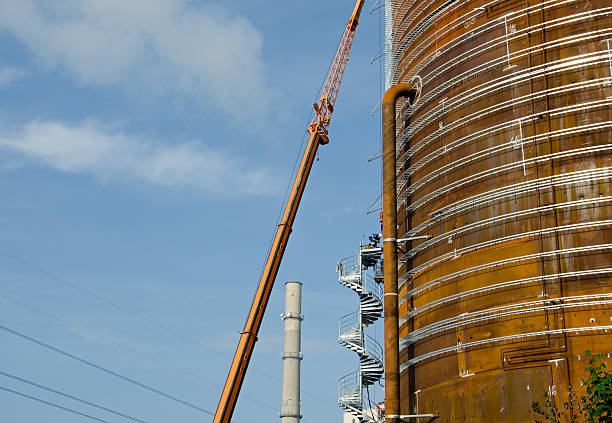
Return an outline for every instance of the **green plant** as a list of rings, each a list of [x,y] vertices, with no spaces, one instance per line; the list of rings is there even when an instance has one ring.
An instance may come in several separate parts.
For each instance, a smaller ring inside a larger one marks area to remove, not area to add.
[[[545,421],[553,423],[560,423],[565,420],[570,423],[579,423],[582,416],[587,423],[612,423],[612,373],[607,371],[607,366],[603,358],[603,354],[592,355],[591,350],[586,350],[586,354],[589,359],[589,363],[586,369],[589,377],[585,380],[581,380],[581,384],[586,387],[586,395],[582,395],[579,402],[572,386],[568,387],[568,400],[563,403],[560,409],[555,402],[555,391],[545,391],[543,395],[543,405],[538,401],[532,402],[532,410],[539,416],[543,417],[544,421],[536,418],[536,423],[541,423]]]
[[[596,422],[603,423],[612,423],[612,374],[606,370],[607,366],[603,358],[603,354],[592,355],[590,349],[585,352],[589,358],[589,364],[586,369],[589,376],[586,380],[581,381],[586,387],[586,394],[581,398],[587,423],[592,423]]]

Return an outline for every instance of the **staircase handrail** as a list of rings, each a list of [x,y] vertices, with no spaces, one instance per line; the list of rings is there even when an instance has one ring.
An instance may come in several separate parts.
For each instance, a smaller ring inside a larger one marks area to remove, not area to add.
[[[344,275],[348,275],[350,273],[355,273],[359,272],[359,262],[357,254],[349,257],[342,259],[338,262],[337,268],[337,272],[339,272],[340,276]]]
[[[382,303],[384,296],[384,286],[376,282],[371,276],[364,272],[365,277],[361,277],[362,287],[364,291],[368,291],[378,298]]]
[[[375,277],[383,277],[384,275],[384,273],[383,264],[381,260],[377,262],[373,269]]]
[[[359,320],[359,315],[358,317],[359,309],[357,311],[349,313],[343,316],[339,320],[339,336],[340,336],[348,332],[352,329],[356,329],[356,332],[360,333]]]
[[[343,397],[345,393],[350,392],[356,392],[357,394],[361,394],[361,375],[359,371],[354,371],[340,378],[338,384],[338,396],[339,398]]]
[[[384,288],[377,273],[382,253],[382,248],[372,248],[360,246],[359,254],[342,259],[338,262],[337,269],[340,284],[354,291],[359,295],[360,303],[359,309],[343,316],[339,320],[339,332],[338,339],[341,344],[357,353],[360,359],[359,369],[340,378],[338,382],[338,404],[363,423],[379,423],[375,417],[364,414],[364,387],[369,386],[379,380],[383,374],[383,348],[378,341],[364,332],[364,328],[377,320],[382,314],[382,306],[384,298]]]
[[[364,350],[369,354],[375,358],[382,363],[383,361],[383,357],[384,351],[382,346],[371,336],[366,334],[364,338]]]

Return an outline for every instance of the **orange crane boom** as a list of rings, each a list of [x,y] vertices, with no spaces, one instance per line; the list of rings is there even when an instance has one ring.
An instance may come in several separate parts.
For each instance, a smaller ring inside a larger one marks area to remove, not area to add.
[[[214,418],[213,423],[230,423],[253,350],[268,302],[291,231],[303,192],[316,155],[319,144],[329,143],[328,132],[329,124],[352,44],[361,11],[365,0],[357,1],[347,25],[318,103],[314,104],[316,115],[308,127],[309,140],[305,150],[280,222],[277,227],[273,243],[268,255],[251,308],[239,341]]]

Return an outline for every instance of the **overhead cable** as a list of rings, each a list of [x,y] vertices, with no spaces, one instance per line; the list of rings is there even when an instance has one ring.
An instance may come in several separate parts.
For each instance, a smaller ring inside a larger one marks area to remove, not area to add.
[[[25,398],[50,406],[72,413],[89,419],[103,423],[112,423],[110,422],[90,415],[62,406],[58,404],[54,403],[16,391],[5,387],[0,386],[0,390],[6,391]]]
[[[0,249],[0,254],[20,263],[25,266],[52,279],[69,286],[88,296],[100,301],[149,324],[155,327],[191,343],[194,343],[198,346],[221,356],[228,359],[228,356],[215,350],[208,346],[198,341],[181,334],[169,328],[155,322],[112,301],[63,278],[55,275],[22,259]]]
[[[36,312],[46,317],[83,332],[125,349],[148,359],[201,381],[204,381],[217,387],[221,387],[223,386],[209,379],[202,377],[195,373],[177,366],[135,349],[127,345],[120,343],[113,339],[94,331],[75,324],[58,317],[32,306],[0,293],[0,297],[17,304],[23,307]],[[244,395],[245,398],[253,402],[271,409],[275,409],[277,408],[249,396]]]
[[[76,401],[99,409],[136,422],[143,423],[148,423],[145,421],[120,412],[74,396],[34,382],[2,371],[0,371],[0,375],[7,377],[20,382],[25,383],[30,385]]]
[[[43,347],[88,366],[96,369],[147,390],[194,409],[210,415],[215,415],[212,411],[203,408],[152,387],[128,377],[84,359],[59,348],[52,346],[34,338],[28,336],[24,334],[1,325],[0,324],[0,329],[16,336]]]
[[[229,360],[233,357],[218,351],[199,341],[182,334],[172,329],[158,323],[142,315],[132,311],[108,299],[54,274],[39,267],[4,250],[0,250],[0,254],[56,281],[69,286],[78,291],[86,295],[110,306],[163,331],[206,350],[214,353],[219,356]],[[253,367],[252,370],[268,378],[276,381],[282,383],[281,379]],[[316,394],[303,390],[304,393],[330,405],[335,405],[328,400]]]

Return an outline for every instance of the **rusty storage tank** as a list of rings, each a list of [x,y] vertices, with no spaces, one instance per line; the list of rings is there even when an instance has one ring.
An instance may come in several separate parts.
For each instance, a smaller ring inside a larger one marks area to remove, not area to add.
[[[585,349],[609,355],[612,350],[612,112],[612,2],[608,0],[389,0],[391,23],[390,83],[409,82],[421,87],[420,96],[413,105],[400,104],[397,152],[398,236],[431,235],[430,239],[406,243],[399,265],[401,414],[440,412],[440,422],[533,422],[532,400],[541,400],[545,389],[564,401],[569,384],[580,389],[580,379],[585,377]]]

